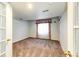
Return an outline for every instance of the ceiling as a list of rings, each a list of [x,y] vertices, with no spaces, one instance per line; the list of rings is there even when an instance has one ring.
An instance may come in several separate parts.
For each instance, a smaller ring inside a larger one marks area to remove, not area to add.
[[[61,16],[66,9],[66,3],[64,2],[32,2],[29,4],[32,4],[32,8],[30,8],[32,9],[28,8],[27,4],[28,4],[30,3],[28,2],[14,2],[10,3],[13,9],[13,14],[14,18],[20,18],[24,20],[34,20],[44,18],[48,18],[52,17]],[[45,13],[45,11],[46,11],[46,12]]]

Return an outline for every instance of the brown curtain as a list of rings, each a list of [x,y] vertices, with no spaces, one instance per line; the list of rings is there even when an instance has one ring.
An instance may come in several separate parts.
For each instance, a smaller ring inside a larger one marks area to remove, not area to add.
[[[48,36],[49,34],[49,39],[51,39],[51,25],[50,24],[52,23],[52,19],[50,18],[46,19],[42,19],[36,20],[36,36],[38,39],[38,24],[43,23],[49,23],[49,31]]]
[[[51,23],[52,22],[51,18],[47,18],[49,19],[42,19],[36,20],[36,24],[43,23]]]

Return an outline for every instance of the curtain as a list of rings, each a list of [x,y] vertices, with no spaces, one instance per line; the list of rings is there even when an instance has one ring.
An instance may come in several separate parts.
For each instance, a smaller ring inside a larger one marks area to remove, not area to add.
[[[51,33],[51,29],[50,31],[51,27],[50,29],[50,23],[52,22],[51,18],[47,19],[44,19],[36,20],[37,28],[37,33],[36,33],[38,38],[42,38],[49,39],[51,36],[50,37]]]

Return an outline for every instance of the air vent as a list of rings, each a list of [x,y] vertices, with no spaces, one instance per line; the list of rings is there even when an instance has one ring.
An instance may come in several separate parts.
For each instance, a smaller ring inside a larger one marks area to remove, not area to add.
[[[45,11],[41,11],[44,12],[48,12],[50,10],[43,10]]]

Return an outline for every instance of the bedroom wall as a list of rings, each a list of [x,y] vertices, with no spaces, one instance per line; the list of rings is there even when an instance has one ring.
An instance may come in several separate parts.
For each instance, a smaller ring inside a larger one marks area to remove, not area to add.
[[[13,42],[16,42],[26,38],[29,36],[28,31],[28,21],[21,20],[17,19],[13,19]]]
[[[54,40],[59,40],[59,20],[57,19],[52,19],[51,28],[51,39]],[[29,33],[31,34],[28,34],[32,37],[36,37],[36,25],[35,21],[31,20],[30,19],[29,24],[30,29],[28,30],[30,30]],[[56,21],[56,23],[53,22]]]
[[[36,37],[36,25],[35,21],[31,20],[27,21],[23,20],[15,19],[13,21],[13,42],[15,42],[19,41],[28,37]],[[51,28],[51,36],[52,40],[59,40],[59,23],[58,19],[52,19]],[[56,21],[56,23],[53,22]]]
[[[61,46],[64,51],[67,50],[67,12],[64,12],[61,17],[60,22],[60,42]]]
[[[36,24],[34,20],[30,20],[28,21],[29,25],[29,37],[36,37]]]
[[[54,40],[59,40],[59,20],[57,19],[52,19],[51,28],[51,39]],[[55,22],[56,20],[56,24]]]

